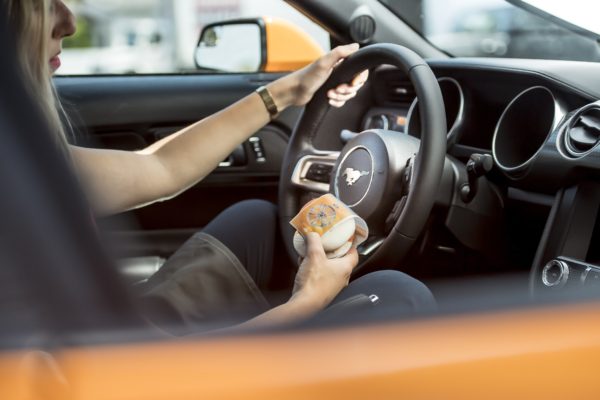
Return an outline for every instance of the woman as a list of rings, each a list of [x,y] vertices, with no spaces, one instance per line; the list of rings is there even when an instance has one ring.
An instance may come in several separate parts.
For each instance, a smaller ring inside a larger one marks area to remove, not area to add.
[[[209,174],[233,149],[270,121],[274,103],[278,113],[288,107],[305,105],[329,76],[336,65],[359,48],[356,44],[336,48],[313,64],[267,85],[266,91],[249,95],[233,105],[166,138],[139,152],[131,152],[80,148],[67,143],[60,117],[60,109],[50,77],[60,66],[61,41],[75,32],[74,16],[61,0],[4,0],[18,40],[18,59],[31,91],[40,102],[60,147],[70,159],[86,189],[95,213],[105,215],[117,213],[174,196],[192,186]],[[288,323],[313,316],[337,299],[352,299],[355,294],[372,294],[378,288],[377,295],[399,303],[404,302],[408,309],[432,306],[432,296],[423,285],[400,273],[384,272],[360,279],[340,294],[348,284],[350,275],[359,260],[355,249],[344,257],[330,261],[326,257],[317,235],[307,237],[308,250],[296,276],[292,295],[286,303],[271,309],[261,292],[272,273],[275,226],[275,211],[273,206],[265,202],[246,202],[228,209],[182,247],[148,283],[145,288],[152,319],[167,315],[167,321],[172,323],[174,317],[190,326],[218,317],[230,324],[246,321],[245,326]],[[367,73],[362,73],[354,85],[344,84],[327,92],[331,105],[339,107],[354,96],[367,78]],[[394,286],[383,291],[382,284]]]

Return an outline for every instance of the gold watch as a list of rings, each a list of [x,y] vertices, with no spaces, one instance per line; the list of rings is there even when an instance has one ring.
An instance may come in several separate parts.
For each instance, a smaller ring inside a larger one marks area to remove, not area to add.
[[[265,86],[260,86],[256,91],[261,98],[272,120],[278,115],[279,111],[275,102],[273,98],[268,90]]]

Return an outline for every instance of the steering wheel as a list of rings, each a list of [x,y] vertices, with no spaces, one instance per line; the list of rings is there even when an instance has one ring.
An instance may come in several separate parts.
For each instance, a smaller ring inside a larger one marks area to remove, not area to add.
[[[359,248],[360,261],[356,271],[367,266],[392,267],[398,266],[422,231],[434,204],[442,174],[446,152],[446,121],[443,99],[437,79],[425,61],[411,50],[395,44],[375,44],[357,51],[336,68],[328,80],[307,105],[291,137],[282,165],[279,186],[279,221],[286,248],[293,260],[297,258],[292,242],[294,230],[289,224],[302,205],[300,199],[312,195],[331,192],[363,218],[369,226],[370,236],[366,243]],[[322,132],[319,128],[331,109],[326,93],[328,89],[351,80],[358,73],[385,64],[393,65],[405,72],[415,89],[419,102],[422,132],[420,140],[396,131],[382,130],[366,130],[348,141],[340,152],[324,151],[315,148],[313,144],[317,135],[336,134],[340,132]],[[319,177],[331,169],[331,178],[328,184]]]

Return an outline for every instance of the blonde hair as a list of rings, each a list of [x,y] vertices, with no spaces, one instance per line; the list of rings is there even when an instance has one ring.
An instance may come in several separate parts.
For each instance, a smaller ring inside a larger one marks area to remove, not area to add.
[[[7,5],[9,20],[15,32],[17,55],[17,60],[29,93],[38,103],[43,114],[47,120],[49,127],[54,135],[59,149],[64,150],[68,155],[66,130],[63,121],[70,127],[64,110],[59,100],[51,78],[48,49],[47,43],[51,33],[50,14],[53,0],[3,0]]]

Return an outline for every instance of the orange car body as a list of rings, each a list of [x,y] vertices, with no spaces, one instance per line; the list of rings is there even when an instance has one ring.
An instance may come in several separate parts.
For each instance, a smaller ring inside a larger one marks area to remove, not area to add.
[[[88,400],[145,399],[185,400],[192,399],[298,399],[315,398],[338,399],[528,399],[536,398],[597,399],[600,388],[595,369],[600,358],[600,304],[591,303],[473,315],[451,316],[400,323],[311,331],[205,339],[195,339],[107,346],[66,348],[51,354],[33,350],[3,355],[0,361],[0,399],[83,399]]]
[[[301,68],[309,64],[324,54],[323,50],[315,40],[308,34],[295,25],[283,19],[268,17],[263,18],[266,31],[267,59],[264,68],[264,72],[280,72],[293,71]]]

